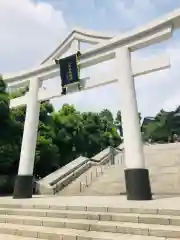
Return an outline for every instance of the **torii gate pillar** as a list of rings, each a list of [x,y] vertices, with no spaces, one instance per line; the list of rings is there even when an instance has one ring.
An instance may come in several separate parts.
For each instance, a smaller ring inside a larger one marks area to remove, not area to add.
[[[20,198],[30,198],[32,197],[33,189],[33,176],[35,153],[37,136],[39,119],[40,106],[40,102],[38,100],[38,94],[39,90],[40,82],[38,78],[33,78],[30,82],[28,95],[28,99],[26,113],[23,136],[22,141],[20,159],[18,173],[17,177],[16,177],[14,189],[13,198],[17,199]]]
[[[143,146],[141,136],[137,103],[136,96],[135,86],[134,81],[132,74],[131,63],[131,55],[130,51],[127,47],[123,47],[116,51],[116,60],[118,77],[118,81],[120,96],[120,106],[122,118],[122,124],[124,141],[125,149],[125,178],[127,197],[128,200],[151,200],[152,198],[148,169],[145,169],[145,162],[143,150]]]

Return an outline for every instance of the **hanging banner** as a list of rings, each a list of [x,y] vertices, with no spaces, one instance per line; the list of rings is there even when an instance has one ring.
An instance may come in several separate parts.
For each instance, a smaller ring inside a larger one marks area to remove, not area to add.
[[[80,52],[76,52],[78,53],[65,58],[57,60],[55,60],[56,64],[59,64],[60,68],[61,83],[63,91],[62,94],[66,94],[66,87],[70,84],[78,83],[80,83],[80,70],[78,65],[80,58]],[[80,84],[79,84],[79,88],[80,88]]]

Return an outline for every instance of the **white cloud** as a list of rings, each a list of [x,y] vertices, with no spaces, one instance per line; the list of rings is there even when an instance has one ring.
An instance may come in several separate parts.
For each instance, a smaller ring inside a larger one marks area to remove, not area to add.
[[[36,66],[56,47],[67,33],[68,28],[62,12],[60,9],[56,10],[49,4],[41,3],[35,4],[29,0],[18,0],[14,1],[10,0],[0,0],[0,9],[1,13],[0,18],[1,26],[1,38],[0,51],[1,55],[0,62],[0,72],[4,73],[21,71],[22,70]],[[92,102],[96,97],[98,92],[95,90],[82,93],[78,93],[71,96],[67,96],[62,99],[53,100],[52,102],[59,106],[66,102],[74,104],[82,110],[99,110],[99,106],[106,105],[107,101],[109,103],[106,107],[111,107],[112,104],[106,99],[106,94],[102,92],[99,104],[96,100],[96,107],[93,106]],[[110,71],[106,63],[103,67],[96,67],[85,71],[81,75],[92,76],[106,76]],[[44,85],[50,88],[54,86],[58,87],[60,83],[58,78],[46,82]],[[106,93],[109,90],[105,90]]]
[[[177,41],[170,47],[166,50],[168,51],[170,56],[171,56],[171,61],[172,65],[168,75],[167,74],[167,78],[169,81],[169,89],[170,95],[165,98],[163,103],[162,108],[169,110],[173,110],[178,106],[180,105],[180,73],[179,69],[180,65],[180,45],[179,41]]]
[[[0,0],[0,20],[1,26],[0,55],[1,53],[0,62],[0,72],[12,72],[20,70],[31,67],[40,63],[54,48],[61,40],[64,35],[67,31],[67,26],[63,14],[60,10],[56,11],[50,4],[41,3],[35,4],[29,0]]]
[[[169,70],[158,72],[145,76],[140,77],[135,80],[139,110],[145,115],[153,115],[157,112],[162,108],[169,110],[173,109],[180,104],[180,80],[180,74],[179,70],[180,62],[180,46],[179,41],[180,35],[178,32],[175,34],[175,38],[165,43],[157,44],[159,45],[145,49],[145,51],[136,52],[135,57],[139,56],[147,59],[152,55],[162,54],[166,52],[170,56],[171,62],[171,69]],[[168,0],[165,1],[161,0],[155,1],[157,0],[120,0],[122,1],[116,0],[114,2],[114,7],[120,15],[120,17],[126,26],[131,28],[136,27],[154,19],[160,15],[164,13],[169,11],[174,8],[172,2]]]
[[[121,16],[123,22],[125,22],[124,25],[125,26],[131,27],[136,26],[142,23],[142,22],[150,20],[151,18],[157,14],[157,10],[155,5],[155,1],[149,0],[115,0],[114,4],[114,8],[118,11]]]
[[[61,10],[56,11],[50,4],[41,3],[35,4],[29,0],[0,0],[0,9],[1,13],[0,18],[1,26],[1,38],[0,51],[1,55],[0,62],[0,72],[5,73],[10,72],[14,72],[36,66],[56,47],[67,33],[67,26]],[[108,100],[105,93],[102,92],[99,104],[96,100],[96,108],[92,103],[92,99],[95,99],[97,95],[97,90],[74,94],[61,99],[59,98],[52,101],[57,106],[61,106],[64,102],[68,102],[74,104],[82,110],[99,110],[99,106],[106,105],[111,108],[111,102],[107,105]],[[108,75],[110,66],[106,64],[102,68],[96,67],[87,70],[82,73],[82,76],[100,76],[102,77]],[[58,78],[47,81],[44,85],[50,88],[54,86],[59,87],[60,83]],[[95,73],[97,69],[98,73]]]
[[[0,0],[0,16],[1,30],[0,51],[1,55],[0,60],[0,73],[12,72],[28,68],[39,64],[60,42],[67,33],[68,29],[63,13],[60,9],[56,10],[49,4],[42,3],[34,4],[29,0]],[[161,108],[171,109],[180,104],[180,75],[179,71],[180,61],[180,44],[178,43],[179,35],[175,40],[161,48],[157,47],[144,52],[137,53],[137,56],[141,56],[147,58],[151,55],[168,51],[172,60],[172,69],[136,79],[136,85],[139,110],[146,115],[152,115]],[[57,106],[61,106],[63,102],[68,102],[74,104],[81,110],[92,110],[97,111],[104,108],[109,108],[114,112],[119,109],[119,92],[116,85],[112,85],[68,96],[62,99],[52,100]],[[138,25],[142,22],[147,21],[159,11],[155,6],[156,1],[142,0],[117,1],[118,10],[121,14],[122,22],[126,19],[131,26]],[[84,76],[98,77],[105,78],[113,78],[114,74],[114,64],[105,63],[98,66],[87,69],[81,74]],[[50,87],[56,83],[57,88],[60,85],[59,78],[54,81],[49,81],[48,86]]]
[[[147,59],[154,55],[161,54],[167,52],[171,60],[171,69],[158,72],[145,76],[140,77],[135,80],[137,94],[138,106],[143,115],[153,115],[157,112],[162,108],[169,110],[173,109],[180,104],[180,73],[179,69],[180,63],[180,46],[179,42],[180,34],[177,32],[174,39],[173,39],[164,43],[157,44],[142,51],[138,51],[135,55],[137,57],[141,57]],[[140,0],[122,1],[117,0],[115,5],[121,15],[121,19],[130,22],[126,25],[133,27],[142,24],[145,22],[149,21],[159,15],[163,7],[163,6],[167,5],[167,0],[166,3],[163,1],[143,0],[145,1]],[[83,102],[83,94],[79,99],[79,104],[82,108],[86,104],[93,109],[104,108],[108,107],[114,112],[118,110],[120,105],[118,95],[120,94],[116,85],[112,85],[103,88],[94,90],[90,93],[86,93],[87,99],[86,103]],[[112,64],[110,65],[107,64],[102,66],[96,70],[99,77],[109,76],[113,76],[114,68]]]
[[[167,53],[170,59],[171,65],[170,69],[158,72],[145,76],[136,79],[136,84],[137,96],[140,110],[146,115],[153,115],[161,109],[170,110],[174,109],[176,106],[180,105],[180,97],[179,99],[180,91],[180,73],[179,69],[180,63],[180,45],[178,41],[179,37],[177,33],[178,38],[172,39],[165,45],[161,48],[157,49],[157,51],[149,50],[149,54],[146,51],[146,56],[152,54],[152,51],[156,56],[156,54]]]
[[[134,61],[137,61],[137,58],[142,59],[147,59],[154,56],[163,54],[168,53],[171,63],[171,68],[166,70],[161,71],[151,74],[136,78],[135,79],[136,90],[139,110],[144,116],[151,115],[153,116],[155,114],[162,108],[169,110],[176,108],[180,103],[180,73],[179,69],[180,63],[180,54],[179,33],[175,34],[175,39],[150,47],[141,51],[139,51],[132,55]],[[74,103],[81,109],[85,110],[87,106],[87,108],[92,110],[97,111],[104,108],[110,108],[114,113],[120,108],[119,95],[120,92],[116,84],[111,85],[80,94],[74,94],[75,99]],[[115,77],[115,73],[114,62],[108,62],[95,67],[89,71],[92,77],[111,78]]]

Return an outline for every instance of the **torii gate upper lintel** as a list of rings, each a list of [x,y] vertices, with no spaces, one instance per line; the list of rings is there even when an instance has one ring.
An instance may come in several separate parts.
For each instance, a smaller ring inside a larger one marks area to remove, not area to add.
[[[83,68],[114,58],[116,59],[116,67],[117,78],[113,80],[99,79],[93,83],[89,80],[85,82],[84,90],[106,84],[117,81],[120,93],[120,102],[122,117],[122,121],[124,137],[125,155],[125,164],[126,162],[125,177],[127,198],[131,200],[150,200],[152,197],[148,169],[145,168],[145,163],[141,138],[135,89],[133,77],[164,69],[170,67],[169,59],[165,56],[156,57],[156,58],[141,62],[133,67],[131,63],[131,52],[168,39],[171,37],[174,30],[180,27],[180,9],[179,9],[145,26],[131,31],[122,35],[102,40],[94,46],[86,51],[82,52],[80,67]],[[55,63],[43,64],[39,67],[16,75],[4,75],[3,78],[7,83],[11,83],[19,81],[30,82],[29,93],[19,101],[27,105],[26,117],[25,121],[20,160],[18,175],[15,183],[14,194],[14,198],[27,198],[32,197],[32,183],[34,163],[34,158],[36,142],[39,113],[39,102],[44,99],[48,99],[60,95],[61,89],[58,92],[49,94],[48,91],[41,93],[39,90],[39,85],[41,81],[59,75],[59,68]],[[54,58],[52,53],[50,58]],[[76,37],[78,38],[78,32]]]
[[[59,59],[65,51],[66,51],[69,46],[74,41],[72,40],[77,40],[77,49],[81,48],[80,47],[79,44],[81,43],[79,42],[89,43],[94,45],[100,43],[100,42],[108,40],[114,37],[112,34],[104,34],[90,30],[88,30],[80,28],[74,28],[72,31],[60,44],[47,58],[43,60],[41,64],[44,64],[58,57]]]

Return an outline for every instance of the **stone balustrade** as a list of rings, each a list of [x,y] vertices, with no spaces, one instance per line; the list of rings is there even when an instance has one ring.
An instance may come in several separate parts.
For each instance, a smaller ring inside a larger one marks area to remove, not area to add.
[[[96,155],[91,159],[82,156],[69,163],[63,167],[52,173],[40,180],[36,183],[36,193],[39,194],[47,195],[51,195],[55,194],[60,191],[77,178],[93,166],[96,165],[103,165],[110,161],[111,159],[110,154],[111,156],[110,148],[108,147]],[[117,155],[117,152],[113,153]]]

